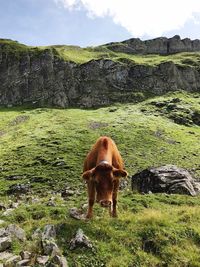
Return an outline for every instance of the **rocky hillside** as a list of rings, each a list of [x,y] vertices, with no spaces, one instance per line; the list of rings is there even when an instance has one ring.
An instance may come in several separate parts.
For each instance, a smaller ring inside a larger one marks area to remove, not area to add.
[[[181,40],[180,36],[176,35],[174,37],[170,38],[161,37],[150,40],[143,41],[138,38],[134,38],[124,41],[120,43],[113,43],[107,44],[107,47],[114,51],[127,53],[134,54],[155,54],[166,55],[183,52],[195,52],[200,51],[200,40],[196,39],[197,40],[191,40],[187,38]]]
[[[191,53],[191,51],[199,51],[199,41],[180,40],[177,36],[169,40],[164,38],[143,42],[131,39],[119,44],[110,44],[93,48],[83,48],[71,46],[29,47],[10,40],[0,39],[0,106],[10,107],[20,105],[39,107],[52,106],[65,108],[66,107],[93,107],[109,105],[113,103],[122,102],[135,102],[143,100],[150,96],[164,94],[170,91],[183,90],[190,92],[200,92],[200,67],[199,69],[200,56],[199,52]],[[154,53],[165,54],[183,51],[190,51],[190,53],[183,53],[165,56],[159,55],[137,55],[137,53]],[[145,50],[140,50],[142,45]],[[170,42],[170,46],[165,44]],[[129,50],[131,46],[131,55]]]
[[[139,173],[146,168],[172,164],[188,170],[194,181],[200,180],[200,105],[198,93],[175,92],[167,95],[146,100],[136,104],[121,104],[95,109],[80,109],[28,108],[20,107],[0,109],[0,266],[62,267],[66,266],[73,267],[166,267],[200,267],[200,195],[191,196],[187,195],[161,194],[152,192],[163,192],[166,184],[168,193],[174,192],[174,187],[181,183],[187,183],[187,187],[194,186],[193,181],[185,179],[184,172],[180,172],[180,179],[171,179],[166,171],[159,168],[160,178],[154,191],[148,177],[159,180],[154,168],[150,170],[151,174],[147,175],[150,187],[142,188],[143,195],[131,190],[131,176]],[[96,203],[94,207],[94,218],[88,222],[83,219],[87,209],[87,196],[86,187],[81,178],[82,167],[85,156],[94,142],[100,135],[107,135],[114,139],[124,159],[126,168],[129,173],[128,178],[121,180],[120,189],[118,196],[118,218],[110,218],[107,210],[102,208]],[[174,168],[170,167],[169,171],[174,175]],[[132,183],[139,180],[133,176]],[[179,193],[186,193],[185,189]]]

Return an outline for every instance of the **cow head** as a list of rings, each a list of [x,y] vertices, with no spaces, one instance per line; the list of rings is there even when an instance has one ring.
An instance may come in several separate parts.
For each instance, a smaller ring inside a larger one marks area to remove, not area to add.
[[[114,187],[118,185],[120,176],[121,177],[123,177],[127,176],[127,172],[124,170],[115,168],[109,164],[103,162],[94,168],[83,173],[82,177],[87,182],[91,181],[90,182],[94,183],[96,191],[96,198],[97,202],[99,202],[102,207],[107,207],[111,206],[112,202],[112,196]]]

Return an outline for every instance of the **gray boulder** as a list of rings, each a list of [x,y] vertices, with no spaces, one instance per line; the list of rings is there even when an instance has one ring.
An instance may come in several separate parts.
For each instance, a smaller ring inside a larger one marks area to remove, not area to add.
[[[56,255],[61,255],[60,249],[58,248],[57,244],[56,244],[54,239],[46,239],[42,240],[42,245],[43,253],[44,255],[48,255],[52,257]]]
[[[16,263],[16,267],[27,266],[29,266],[30,260],[28,259],[23,259],[25,260],[20,260],[20,261]]]
[[[132,176],[132,190],[136,189],[141,193],[150,193],[148,192],[157,193],[180,194],[185,194],[189,195],[194,196],[200,193],[200,183],[196,182],[195,181],[187,170],[177,167],[173,165],[167,165],[156,168],[152,168],[146,169]]]
[[[15,255],[11,257],[4,263],[4,267],[16,267],[16,265],[21,259],[22,258],[18,255]]]
[[[56,255],[52,258],[51,262],[52,266],[67,267],[68,267],[68,264],[66,258],[64,256],[60,256]]]
[[[85,217],[85,213],[83,213],[83,211],[78,209],[75,207],[71,208],[70,207],[69,213],[70,217],[71,217],[78,220],[85,220],[86,218]]]
[[[6,236],[7,237],[1,237],[0,240],[0,252],[2,252],[10,248],[11,246],[12,241],[11,238]]]
[[[47,239],[56,238],[56,229],[54,225],[48,224],[49,225],[45,225],[42,235],[42,239]]]
[[[11,224],[7,226],[6,231],[7,235],[12,236],[10,237],[15,238],[21,241],[25,241],[26,239],[26,234],[24,230],[18,226],[14,224]]]
[[[0,252],[0,262],[3,261],[5,261],[9,259],[14,256],[13,254],[7,251],[3,251],[5,252]]]
[[[92,249],[93,247],[92,243],[91,242],[87,236],[83,233],[83,230],[79,228],[75,236],[70,242],[70,250],[72,250],[78,247],[83,247]]]
[[[38,256],[36,260],[36,263],[40,266],[46,266],[46,264],[48,261],[49,260],[49,256],[48,255],[46,256]]]

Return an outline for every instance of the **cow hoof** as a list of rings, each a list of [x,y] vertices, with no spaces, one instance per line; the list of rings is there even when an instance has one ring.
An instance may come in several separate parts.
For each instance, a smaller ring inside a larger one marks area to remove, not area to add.
[[[93,217],[92,214],[87,214],[86,217],[86,219],[91,219]]]
[[[114,218],[117,218],[118,217],[117,213],[113,213],[110,215]]]

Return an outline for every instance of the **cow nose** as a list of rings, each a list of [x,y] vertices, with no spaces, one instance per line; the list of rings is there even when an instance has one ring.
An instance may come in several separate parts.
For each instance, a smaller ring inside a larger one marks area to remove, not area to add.
[[[104,207],[110,207],[111,205],[111,201],[107,200],[101,200],[100,203],[101,206]]]

